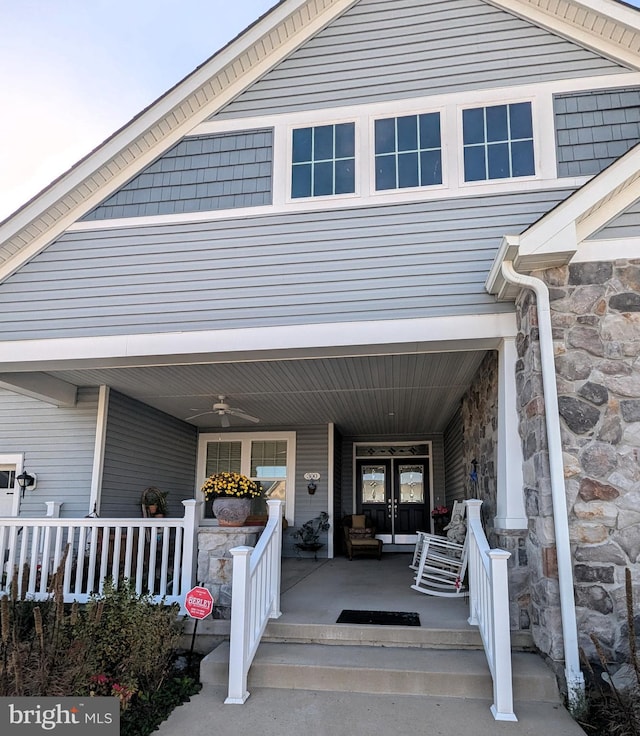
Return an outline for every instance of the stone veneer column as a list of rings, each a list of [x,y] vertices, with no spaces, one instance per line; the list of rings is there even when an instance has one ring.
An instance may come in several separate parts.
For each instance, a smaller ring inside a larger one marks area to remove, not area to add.
[[[232,571],[233,561],[229,550],[238,546],[255,546],[264,527],[230,527],[209,526],[198,528],[198,555],[197,578],[198,584],[207,588],[212,594],[214,601],[212,617],[216,619],[230,619],[231,605]]]
[[[576,604],[580,645],[594,658],[589,633],[597,634],[611,659],[621,659],[626,646],[625,634],[624,567],[630,567],[636,587],[640,581],[638,562],[640,554],[640,260],[575,264],[534,274],[545,281],[550,290],[559,408],[561,418],[564,465],[574,568]],[[516,301],[519,323],[518,346],[518,388],[524,455],[525,498],[530,525],[527,548],[533,579],[531,605],[532,631],[536,645],[554,659],[562,659],[562,649],[555,546],[538,345],[535,299],[527,290]]]

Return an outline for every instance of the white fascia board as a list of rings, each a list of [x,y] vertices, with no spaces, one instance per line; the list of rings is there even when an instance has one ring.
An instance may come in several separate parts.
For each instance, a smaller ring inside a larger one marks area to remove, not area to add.
[[[75,407],[77,396],[77,390],[76,386],[55,377],[39,372],[11,374],[0,373],[0,387],[21,395],[31,397],[58,407]]]
[[[624,238],[593,240],[587,241],[580,243],[577,251],[571,260],[572,263],[596,262],[603,261],[610,261],[628,259],[637,259],[640,252],[640,238]]]
[[[579,190],[573,194],[526,230],[520,237],[520,257],[537,254],[535,253],[548,254],[558,249],[564,251],[577,249],[576,222],[621,185],[630,179],[635,178],[640,168],[640,143],[618,160],[588,182]],[[567,237],[572,227],[574,231],[567,248]]]
[[[9,341],[2,343],[1,371],[57,370],[74,367],[123,367],[264,360],[275,356],[281,359],[326,356],[452,351],[496,348],[501,339],[516,334],[515,313],[495,313],[483,315],[467,315],[399,320],[315,324],[262,328],[247,328],[177,333],[164,333],[82,338],[65,338]]]
[[[636,175],[617,188],[613,194],[578,220],[576,228],[579,242],[586,240],[637,201],[640,197],[640,170]]]
[[[485,288],[488,293],[499,296],[505,280],[502,274],[501,265],[504,260],[513,261],[517,256],[519,247],[520,239],[518,235],[505,235],[502,239],[501,244],[493,262],[485,283]]]
[[[632,69],[640,69],[640,12],[611,0],[484,0],[490,4],[507,11],[523,19]]]
[[[25,232],[24,238],[28,251],[19,246],[19,263],[10,272],[41,250],[75,221],[91,209],[201,122],[213,114],[353,4],[357,0],[288,0],[278,5],[258,22],[149,107],[11,217],[0,226],[0,245]],[[208,102],[203,104],[195,98],[205,85],[211,85]],[[65,195],[71,195],[72,205],[65,205],[66,214],[56,210]],[[136,145],[151,133],[154,140],[153,144]],[[100,181],[100,173],[108,167],[119,171],[116,175],[112,171]],[[299,14],[297,26],[291,19],[295,12]],[[274,35],[280,44],[276,47],[269,35]],[[6,263],[0,278],[8,276]],[[196,105],[196,110],[189,104],[190,98]],[[46,216],[45,220],[36,223],[37,219]]]

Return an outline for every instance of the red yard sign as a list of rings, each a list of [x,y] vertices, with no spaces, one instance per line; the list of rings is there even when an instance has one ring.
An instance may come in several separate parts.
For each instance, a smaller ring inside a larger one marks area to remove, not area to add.
[[[213,599],[211,594],[205,587],[196,586],[187,593],[185,599],[185,608],[187,612],[192,618],[203,619],[212,612],[213,604]]]

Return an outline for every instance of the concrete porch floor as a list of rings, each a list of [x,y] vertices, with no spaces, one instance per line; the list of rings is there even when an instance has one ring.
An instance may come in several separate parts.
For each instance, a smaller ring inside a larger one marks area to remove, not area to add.
[[[409,567],[411,553],[383,553],[382,559],[363,557],[354,558],[352,562],[343,556],[332,559],[286,558],[282,559],[281,603],[282,617],[277,621],[285,623],[335,624],[342,609],[416,612],[420,615],[421,628],[476,630],[467,623],[469,612],[467,597],[463,595],[457,598],[439,598],[423,594],[411,589],[414,573]]]

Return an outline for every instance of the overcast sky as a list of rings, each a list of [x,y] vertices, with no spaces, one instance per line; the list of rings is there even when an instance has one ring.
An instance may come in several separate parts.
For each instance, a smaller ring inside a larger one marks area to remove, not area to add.
[[[0,118],[0,221],[6,217],[194,69],[275,4],[277,0],[0,0],[0,89],[2,114]]]

